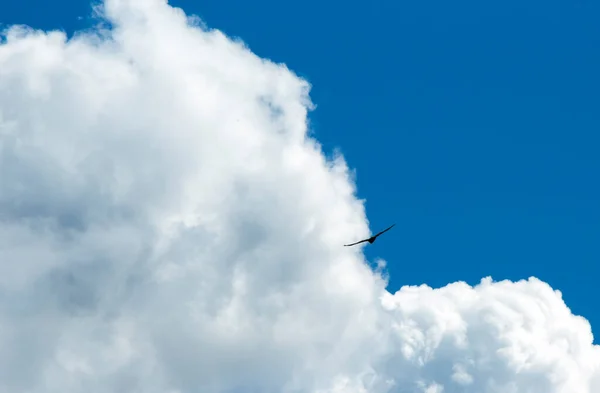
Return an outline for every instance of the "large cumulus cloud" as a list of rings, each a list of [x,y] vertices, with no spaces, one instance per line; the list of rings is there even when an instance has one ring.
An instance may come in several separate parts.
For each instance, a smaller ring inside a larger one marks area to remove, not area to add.
[[[312,109],[308,84],[281,65],[262,59],[218,31],[206,29],[163,1],[107,0],[99,9],[108,26],[86,31],[67,41],[63,34],[12,26],[0,47],[0,392],[262,392],[591,393],[600,391],[600,356],[587,321],[571,314],[558,293],[536,278],[514,283],[484,280],[474,288],[459,282],[443,288],[406,287],[391,295],[379,272],[370,270],[360,250],[339,247],[348,239],[370,234],[362,202],[356,198],[352,176],[342,157],[326,160],[317,142],[307,136],[307,112]]]

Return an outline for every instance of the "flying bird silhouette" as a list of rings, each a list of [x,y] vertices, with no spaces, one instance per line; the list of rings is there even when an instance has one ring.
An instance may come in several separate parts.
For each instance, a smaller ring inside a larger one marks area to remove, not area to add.
[[[353,243],[344,245],[345,246],[351,246],[365,242],[369,242],[371,244],[375,242],[376,238],[385,232],[391,229],[396,224],[392,224],[391,226],[384,230],[369,238]]]

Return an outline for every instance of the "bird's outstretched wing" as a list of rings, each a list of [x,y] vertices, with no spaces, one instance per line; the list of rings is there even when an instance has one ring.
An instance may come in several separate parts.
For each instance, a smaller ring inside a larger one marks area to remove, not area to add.
[[[365,239],[354,243],[348,244],[343,245],[345,246],[351,246],[356,245],[367,241],[370,239]]]
[[[385,232],[391,229],[396,224],[392,224],[391,226],[373,236],[369,238],[353,243],[344,245],[345,246],[351,246],[359,244],[368,241],[372,243],[374,242],[376,238]]]
[[[395,224],[392,224],[391,226],[375,235],[372,237],[377,237],[391,229],[391,228],[395,226]]]

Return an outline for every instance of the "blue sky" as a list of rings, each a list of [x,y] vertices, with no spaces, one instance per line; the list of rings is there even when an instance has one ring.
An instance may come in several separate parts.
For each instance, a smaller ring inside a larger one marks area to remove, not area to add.
[[[437,0],[421,2],[377,1],[369,2],[287,2],[260,0],[249,2],[177,0],[170,3],[202,17],[208,25],[243,39],[259,55],[284,63],[313,84],[312,97],[318,108],[311,116],[313,131],[328,153],[338,146],[352,168],[356,168],[359,196],[365,199],[373,233],[395,222],[395,228],[366,250],[368,258],[382,257],[388,260],[392,291],[403,285],[426,283],[435,287],[461,279],[473,285],[485,276],[514,280],[536,276],[560,290],[572,312],[585,316],[598,331],[600,311],[596,306],[596,284],[600,266],[600,164],[599,149],[600,59],[600,5],[589,0],[555,1],[448,2]],[[38,28],[61,28],[69,32],[86,26],[90,5],[82,0],[1,2],[0,7],[1,23],[23,23]]]

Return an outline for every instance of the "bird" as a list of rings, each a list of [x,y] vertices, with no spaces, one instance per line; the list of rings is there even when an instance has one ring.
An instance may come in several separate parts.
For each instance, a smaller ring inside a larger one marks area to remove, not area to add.
[[[385,232],[389,230],[396,225],[395,224],[395,223],[391,225],[391,226],[384,230],[369,238],[353,243],[349,244],[345,244],[344,246],[351,246],[359,244],[364,242],[368,242],[371,244],[375,242],[376,238]]]

